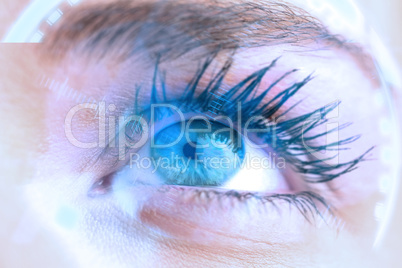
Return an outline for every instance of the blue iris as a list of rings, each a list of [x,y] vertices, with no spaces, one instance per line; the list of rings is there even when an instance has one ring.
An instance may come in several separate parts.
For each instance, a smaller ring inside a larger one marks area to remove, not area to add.
[[[183,129],[181,122],[168,127],[159,132],[155,137],[153,146],[151,146],[151,154],[154,163],[158,163],[156,168],[159,175],[165,184],[174,185],[199,186],[222,186],[238,171],[244,158],[244,149],[243,142],[238,132],[219,123],[215,122],[208,122],[211,126],[207,128],[207,121],[201,120],[194,120]]]

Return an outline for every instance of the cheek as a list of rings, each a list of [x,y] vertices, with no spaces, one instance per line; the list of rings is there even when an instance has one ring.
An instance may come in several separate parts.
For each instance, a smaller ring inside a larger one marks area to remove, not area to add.
[[[305,222],[297,212],[293,213],[287,206],[280,212],[272,207],[250,202],[246,204],[232,201],[217,201],[198,199],[171,191],[171,194],[152,192],[143,204],[138,206],[137,213],[133,216],[126,213],[117,197],[112,195],[104,198],[89,200],[85,195],[89,184],[60,179],[56,182],[34,183],[28,186],[27,195],[29,202],[39,213],[39,218],[44,222],[44,226],[52,226],[60,234],[69,251],[74,254],[74,258],[88,266],[109,267],[118,264],[122,267],[129,267],[134,265],[164,264],[165,267],[177,267],[177,263],[192,265],[199,262],[214,265],[223,263],[238,264],[239,260],[257,265],[273,265],[282,261],[287,265],[328,258],[331,262],[335,256],[334,251],[340,247],[347,248],[354,245],[346,233],[337,234],[322,225],[318,228]],[[143,191],[134,192],[126,189],[133,200],[125,200],[134,202]]]
[[[33,58],[36,46],[24,44],[16,44],[12,46],[0,45],[0,55],[2,64],[0,67],[0,80],[2,84],[0,88],[2,98],[0,108],[0,119],[2,131],[0,135],[2,151],[7,161],[3,161],[0,165],[4,165],[4,170],[9,170],[6,178],[12,180],[12,183],[19,182],[24,180],[28,181],[34,172],[37,154],[41,152],[47,145],[46,141],[44,108],[47,92],[35,84],[39,70],[34,68],[35,62]]]

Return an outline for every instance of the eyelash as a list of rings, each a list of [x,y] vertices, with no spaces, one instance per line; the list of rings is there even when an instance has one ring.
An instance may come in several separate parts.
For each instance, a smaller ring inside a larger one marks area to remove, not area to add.
[[[306,175],[305,181],[309,183],[324,183],[335,179],[344,174],[355,170],[360,162],[365,161],[367,155],[375,148],[372,147],[355,159],[350,161],[333,165],[324,164],[328,159],[305,161],[300,160],[297,156],[307,156],[312,154],[305,147],[303,141],[307,140],[311,142],[334,131],[341,130],[351,125],[347,123],[333,129],[308,137],[303,136],[312,130],[328,122],[327,115],[339,106],[341,102],[337,102],[300,116],[274,124],[275,129],[271,131],[277,135],[276,143],[280,145],[274,146],[277,153],[293,165],[297,172]],[[313,78],[309,76],[302,81],[295,83],[275,96],[267,103],[260,107],[264,98],[272,88],[285,78],[298,70],[291,70],[275,81],[260,95],[256,96],[258,88],[262,79],[277,62],[279,58],[273,61],[269,66],[259,70],[251,75],[219,97],[226,100],[230,103],[241,103],[242,118],[261,116],[264,118],[249,126],[250,128],[261,129],[272,127],[268,122],[272,122],[272,117],[279,118],[286,114],[296,107],[300,102],[279,115],[275,116],[282,106]],[[156,64],[152,89],[151,104],[177,104],[181,109],[205,114],[209,109],[215,93],[221,88],[222,82],[231,66],[232,61],[228,60],[218,73],[211,80],[206,88],[195,98],[195,92],[201,79],[216,56],[214,53],[204,63],[187,86],[183,98],[177,101],[168,101],[166,95],[165,74],[161,74],[158,69],[158,60]],[[338,151],[350,149],[345,147],[333,149],[335,147],[348,145],[359,139],[361,135],[356,135],[331,144],[309,147],[318,151],[327,150]],[[236,122],[238,111],[234,104],[227,106],[223,105],[218,114],[227,116]],[[158,96],[157,79],[159,73],[162,95],[164,100],[159,100]],[[306,120],[312,120],[307,129],[302,128]],[[263,137],[266,143],[271,144],[272,137]]]
[[[296,208],[304,217],[308,222],[313,223],[312,218],[314,221],[317,217],[326,221],[326,219],[320,210],[322,205],[331,216],[333,212],[323,197],[311,191],[305,191],[294,194],[276,194],[266,195],[259,193],[241,193],[237,191],[231,190],[224,192],[212,189],[194,188],[178,186],[167,186],[159,189],[160,192],[167,193],[173,189],[174,189],[176,194],[181,191],[186,194],[190,191],[192,191],[192,197],[194,197],[204,201],[219,201],[225,198],[229,198],[234,199],[242,203],[247,203],[248,200],[254,199],[259,201],[263,204],[269,203],[277,209],[279,209],[275,202],[283,201]]]
[[[207,115],[215,96],[226,101],[215,115],[219,116],[224,115],[236,122],[238,110],[234,104],[241,103],[242,117],[260,116],[261,120],[252,123],[249,128],[258,129],[272,127],[269,122],[274,118],[282,117],[296,107],[300,102],[280,114],[276,115],[286,102],[314,78],[310,75],[300,82],[295,83],[272,98],[268,103],[264,104],[262,102],[270,90],[290,74],[297,72],[296,68],[291,70],[269,85],[263,93],[257,95],[257,90],[263,78],[276,64],[280,58],[275,59],[270,65],[255,72],[220,96],[217,93],[221,86],[226,75],[231,67],[232,61],[229,59],[210,81],[205,89],[197,97],[195,93],[203,77],[218,53],[211,54],[199,68],[185,89],[183,97],[177,100],[168,100],[166,92],[165,73],[159,70],[159,59],[156,61],[149,107],[153,104],[170,104],[175,105],[187,112],[194,112]],[[304,147],[302,134],[305,134],[327,122],[326,116],[341,104],[337,102],[300,116],[274,124],[277,145],[273,146],[277,154],[291,164],[295,171],[303,175],[305,183],[326,183],[354,170],[360,162],[365,161],[367,156],[375,147],[372,147],[355,159],[350,161],[333,165],[325,164],[328,159],[312,160],[301,160],[299,156],[308,156],[312,154]],[[274,200],[283,200],[296,207],[301,214],[308,220],[316,213],[322,217],[317,204],[323,205],[328,211],[330,206],[323,197],[311,191],[294,194],[272,194],[240,193],[232,190],[223,193],[215,189],[194,189],[194,195],[202,194],[208,198],[214,197],[219,198],[223,196],[235,198],[241,202],[253,198],[274,204]],[[340,146],[348,145],[360,138],[359,134],[332,144],[310,147],[318,151],[323,150],[338,151],[348,149]],[[351,124],[344,124],[336,128],[303,139],[311,142],[334,131],[344,129]],[[137,110],[140,86],[136,86],[135,113],[149,118],[150,107],[142,110],[139,114]],[[267,144],[271,145],[271,136],[261,137]],[[157,120],[166,118],[166,114],[154,115]],[[312,120],[307,129],[302,128],[306,120]],[[142,128],[135,133],[141,134]],[[162,97],[157,93],[162,92]]]

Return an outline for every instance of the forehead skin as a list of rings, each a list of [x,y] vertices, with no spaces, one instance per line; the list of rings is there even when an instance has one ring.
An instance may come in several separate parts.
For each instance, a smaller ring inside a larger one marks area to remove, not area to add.
[[[25,81],[21,81],[21,77],[28,81],[32,79],[27,73],[35,73],[35,69],[38,64],[38,60],[32,52],[36,48],[27,48],[23,46],[19,49],[14,46],[8,45],[2,45],[0,52],[2,58],[2,62],[12,62],[9,66],[2,66],[2,72],[1,81],[10,81],[10,84],[5,83],[2,87],[2,91],[6,97],[8,104],[2,107],[2,122],[13,122],[16,127],[6,133],[2,138],[1,143],[6,145],[9,140],[15,141],[10,145],[6,153],[10,159],[19,159],[15,165],[31,162],[31,151],[37,151],[36,142],[44,142],[47,133],[41,133],[41,129],[47,129],[44,125],[38,124],[45,115],[46,111],[41,108],[45,105],[46,95],[46,91],[40,88],[32,89],[29,82]],[[272,260],[272,267],[285,265],[292,260],[286,259],[289,255],[284,252],[289,252],[294,253],[293,265],[297,267],[308,263],[308,257],[302,255],[309,252],[299,252],[290,246],[287,246],[269,254],[277,256],[277,259]],[[165,253],[167,257],[182,259],[182,263],[186,264],[193,263],[201,263],[208,256],[207,251],[199,250],[206,255],[198,256],[192,252],[188,252],[189,248],[183,247],[179,253],[176,251],[169,253]],[[239,255],[245,260],[251,261],[255,265],[260,265],[261,257],[266,253],[257,248],[255,251],[252,250],[246,254],[242,255],[238,252],[229,252],[226,256],[227,263],[232,263],[233,256]],[[258,62],[259,54],[268,52],[255,50],[253,51],[246,51],[238,57],[237,61],[239,66],[247,59],[252,57],[254,66],[250,66],[252,70],[267,63],[265,62]],[[31,175],[28,170],[26,175],[16,168],[8,167],[10,177],[17,178],[23,178]],[[20,1],[10,1],[8,5],[14,5],[15,10],[20,10],[20,6],[26,5]],[[346,67],[355,68],[351,59],[344,55],[345,60],[351,65],[345,64]],[[10,23],[18,14],[10,12],[10,22],[1,25],[10,25]],[[35,137],[35,141],[30,140],[26,141],[26,136]],[[312,250],[317,251],[317,248],[312,247],[306,250],[308,251]],[[16,105],[22,108],[17,110],[13,107]],[[18,126],[25,131],[17,130]],[[6,88],[14,88],[12,92]],[[244,73],[244,68],[238,72]],[[310,268],[315,265],[309,263]],[[26,62],[31,62],[31,65],[27,65]],[[342,58],[338,61],[342,64]],[[49,256],[50,260],[55,256]],[[166,260],[167,264],[172,260]],[[299,263],[304,260],[307,263]],[[272,56],[274,58],[275,54],[275,50]],[[20,81],[20,83],[15,83],[15,81]],[[296,62],[298,59],[292,59]],[[12,66],[11,70],[7,69]]]

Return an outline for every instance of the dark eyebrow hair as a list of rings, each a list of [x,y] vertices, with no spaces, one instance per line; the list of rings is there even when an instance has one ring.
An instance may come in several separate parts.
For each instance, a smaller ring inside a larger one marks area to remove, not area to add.
[[[123,59],[139,53],[146,53],[152,57],[159,57],[164,60],[178,57],[198,48],[202,48],[209,52],[215,50],[234,50],[238,48],[249,47],[269,46],[281,44],[290,44],[302,46],[315,43],[323,47],[344,47],[348,46],[352,49],[359,49],[349,45],[340,35],[332,35],[320,22],[300,8],[288,4],[273,2],[266,2],[262,4],[245,1],[237,4],[214,2],[210,4],[173,2],[169,1],[150,3],[136,3],[132,1],[121,1],[116,3],[91,5],[75,8],[65,14],[57,27],[49,32],[44,40],[46,52],[53,57],[65,55],[67,51],[82,52],[103,56],[112,55]]]

